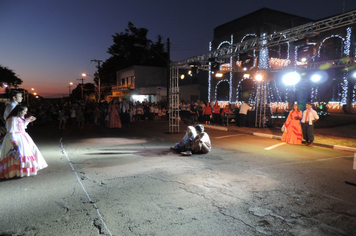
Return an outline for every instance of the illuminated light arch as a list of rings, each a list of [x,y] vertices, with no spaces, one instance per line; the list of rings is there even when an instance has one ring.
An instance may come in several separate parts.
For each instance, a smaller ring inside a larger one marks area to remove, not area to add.
[[[324,39],[320,44],[319,49],[318,47],[318,52],[317,56],[320,57],[320,52],[321,48],[325,42],[326,41],[329,39],[334,38],[339,38],[343,41],[343,45],[346,46],[345,43],[345,38],[341,37],[343,36],[337,35],[331,35],[331,36],[324,38]]]
[[[222,82],[227,82],[229,85],[230,88],[230,83],[228,79],[224,79],[222,80],[221,80],[216,84],[215,89],[215,101],[217,101],[217,91],[218,85]]]
[[[243,37],[241,40],[241,44],[247,37],[254,36],[252,37],[257,37],[257,35],[255,34],[247,34],[244,36]]]
[[[221,42],[217,48],[218,49],[220,49],[221,46],[225,44],[232,45],[231,42],[227,41],[222,41],[224,42]]]

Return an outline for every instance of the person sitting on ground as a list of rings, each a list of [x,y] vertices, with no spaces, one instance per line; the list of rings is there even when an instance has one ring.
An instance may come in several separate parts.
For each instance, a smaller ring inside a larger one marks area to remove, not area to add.
[[[196,136],[194,141],[189,150],[187,147],[187,151],[180,153],[184,156],[189,156],[193,154],[205,154],[211,151],[211,142],[209,136],[205,131],[204,133],[204,126],[199,124],[195,126],[195,129],[197,133],[197,136]]]
[[[192,126],[188,126],[187,129],[186,133],[182,140],[179,142],[175,144],[176,145],[172,147],[169,149],[175,150],[178,152],[186,151],[188,147],[189,148],[190,148],[197,135],[196,129]]]

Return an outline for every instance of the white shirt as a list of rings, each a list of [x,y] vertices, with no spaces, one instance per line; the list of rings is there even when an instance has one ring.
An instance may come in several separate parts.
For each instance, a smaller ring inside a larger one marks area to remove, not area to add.
[[[248,105],[245,103],[243,103],[240,107],[239,114],[242,114],[247,115],[248,110],[250,109],[249,105]]]
[[[311,108],[308,115],[308,121],[309,125],[312,125],[313,123],[312,121],[320,119],[319,118],[319,117],[316,111]],[[306,119],[306,114],[308,110],[305,110],[303,113],[302,121],[300,122],[305,123]]]
[[[3,119],[6,121],[7,117],[11,112],[11,111],[19,104],[13,101],[11,101],[6,107],[6,108],[3,115]]]

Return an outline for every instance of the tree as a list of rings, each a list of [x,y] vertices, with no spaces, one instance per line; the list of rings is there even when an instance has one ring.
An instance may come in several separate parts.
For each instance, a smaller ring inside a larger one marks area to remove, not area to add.
[[[134,65],[157,66],[167,66],[168,60],[168,54],[165,50],[165,46],[162,42],[162,38],[159,34],[157,37],[157,41],[153,42],[147,38],[148,29],[142,28],[137,28],[129,21],[128,28],[123,32],[112,35],[114,43],[107,51],[111,56],[104,62],[99,70],[101,78],[101,83],[105,88],[105,84],[112,84],[116,82],[116,72],[120,70]]]
[[[95,87],[95,85],[91,83],[86,83],[84,84],[78,84],[77,87],[72,90],[72,98],[76,99],[77,100],[82,100],[82,85],[83,87],[83,98],[84,100],[95,97],[96,92]]]
[[[4,87],[4,84],[7,84],[7,86],[12,87],[18,88],[18,85],[22,84],[23,81],[15,75],[15,73],[10,69],[6,67],[4,67],[0,65],[0,87]]]

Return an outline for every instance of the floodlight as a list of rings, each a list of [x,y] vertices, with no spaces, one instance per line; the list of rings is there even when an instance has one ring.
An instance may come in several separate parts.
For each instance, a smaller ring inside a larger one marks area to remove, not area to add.
[[[323,71],[318,71],[314,73],[310,78],[311,81],[315,83],[320,83],[324,82],[328,79],[328,75],[327,72]]]
[[[220,78],[223,76],[223,73],[216,73],[215,77]]]
[[[260,74],[256,74],[255,79],[259,82],[263,80],[263,76]]]
[[[287,74],[283,76],[282,80],[285,85],[294,85],[298,83],[301,79],[301,77],[299,73],[295,72],[291,72],[287,73]]]
[[[321,80],[321,76],[317,74],[313,74],[315,75],[312,75],[311,80],[314,82],[319,82]]]

